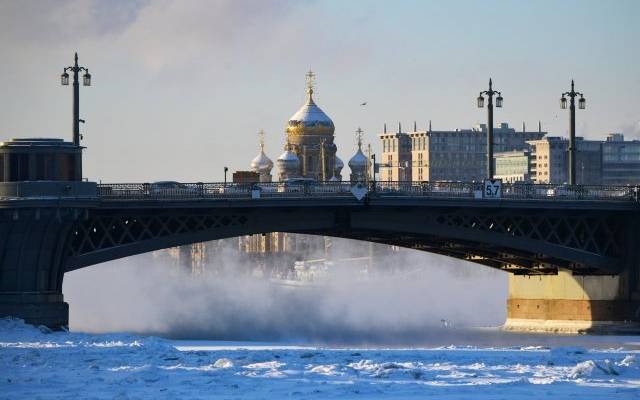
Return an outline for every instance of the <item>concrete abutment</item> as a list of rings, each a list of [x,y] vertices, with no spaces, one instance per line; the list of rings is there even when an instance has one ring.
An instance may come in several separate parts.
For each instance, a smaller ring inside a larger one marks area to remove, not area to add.
[[[535,276],[509,275],[509,296],[507,302],[507,319],[504,326],[505,330],[516,331],[571,334],[582,333],[629,333],[640,332],[640,301],[635,295],[634,281],[628,271],[616,276],[595,276],[573,275],[570,271],[560,270],[557,275],[541,275]]]

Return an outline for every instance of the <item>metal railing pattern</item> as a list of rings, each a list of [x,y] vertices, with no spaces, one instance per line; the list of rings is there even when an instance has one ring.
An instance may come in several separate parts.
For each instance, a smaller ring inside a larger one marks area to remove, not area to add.
[[[367,197],[396,197],[461,198],[486,200],[483,195],[484,184],[480,182],[377,182],[353,184],[349,182],[312,182],[296,183],[280,182],[244,184],[236,183],[128,183],[97,184],[98,197],[105,200],[181,200],[204,199],[246,199],[269,198],[349,198],[355,196],[354,192],[366,193]],[[639,188],[635,186],[565,185],[547,184],[503,183],[500,198],[512,200],[597,200],[638,202]]]

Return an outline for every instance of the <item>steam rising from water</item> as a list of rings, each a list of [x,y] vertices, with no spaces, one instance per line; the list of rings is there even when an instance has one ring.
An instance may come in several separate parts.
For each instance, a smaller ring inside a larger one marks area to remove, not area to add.
[[[227,250],[217,261],[225,264],[224,273],[192,276],[163,259],[154,258],[148,254],[102,264],[67,274],[64,283],[65,300],[70,304],[70,329],[93,332],[122,331],[157,334],[177,338],[233,340],[296,340],[353,343],[377,342],[402,343],[419,341],[434,332],[440,332],[441,320],[447,320],[455,326],[497,326],[505,321],[507,274],[481,266],[421,252],[408,250],[386,256],[380,261],[380,265],[391,267],[402,264],[408,272],[398,273],[381,272],[365,279],[336,265],[336,275],[319,286],[297,287],[274,284],[265,279],[251,277],[238,272],[252,266],[239,263],[236,251]]]

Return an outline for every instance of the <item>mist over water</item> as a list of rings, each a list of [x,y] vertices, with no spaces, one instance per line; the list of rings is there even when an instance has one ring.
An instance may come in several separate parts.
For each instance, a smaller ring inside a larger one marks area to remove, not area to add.
[[[351,269],[334,266],[331,278],[313,285],[299,287],[276,284],[265,278],[257,278],[245,273],[254,266],[240,261],[236,249],[226,249],[215,262],[220,264],[216,274],[206,273],[193,276],[166,260],[147,254],[101,264],[66,274],[64,281],[65,300],[70,304],[70,326],[72,330],[91,332],[134,332],[182,339],[288,341],[358,344],[365,343],[421,343],[431,336],[452,333],[442,328],[442,319],[456,328],[502,325],[506,314],[507,274],[490,268],[423,252],[408,250],[391,253],[378,261],[380,272],[364,277]],[[335,248],[352,246],[353,241],[335,240]]]

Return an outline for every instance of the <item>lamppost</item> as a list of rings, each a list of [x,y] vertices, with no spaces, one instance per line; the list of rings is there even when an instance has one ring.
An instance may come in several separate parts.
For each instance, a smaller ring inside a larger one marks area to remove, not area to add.
[[[226,165],[224,168],[224,187],[226,187],[227,181],[227,176],[228,168]]]
[[[488,96],[488,102],[487,106],[488,112],[488,122],[487,145],[487,175],[488,179],[493,179],[494,174],[493,153],[493,96],[497,94],[496,101],[496,107],[501,108],[503,104],[503,97],[501,96],[501,92],[493,90],[492,85],[492,81],[490,78],[489,83],[489,90],[480,92],[479,96],[477,99],[477,104],[478,108],[484,108],[484,95]]]
[[[61,84],[65,86],[69,84],[69,75],[67,71],[73,71],[73,91],[74,89],[73,98],[73,142],[76,146],[80,146],[80,140],[79,123],[84,121],[79,118],[79,88],[78,75],[80,71],[85,71],[83,78],[83,86],[91,86],[91,76],[88,69],[85,67],[80,67],[78,64],[78,55],[76,51],[73,66],[65,67],[61,76]]]
[[[567,100],[565,96],[570,97],[570,131],[569,154],[569,185],[576,185],[576,164],[575,131],[575,97],[580,96],[578,103],[580,109],[586,109],[586,101],[583,96],[583,94],[574,90],[574,82],[572,79],[571,84],[571,91],[563,93],[560,101],[561,109],[567,109]]]
[[[375,191],[376,183],[376,157],[375,153],[373,154],[371,154],[372,172],[372,191]]]

